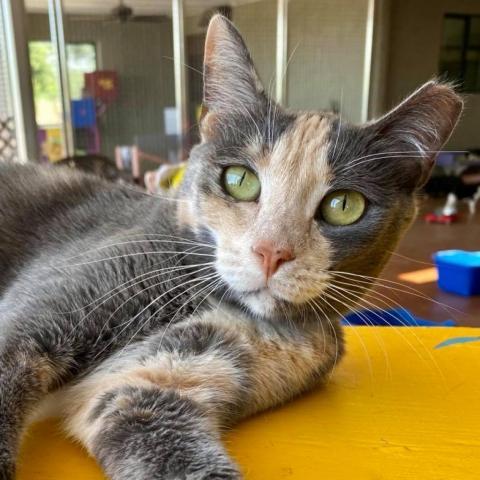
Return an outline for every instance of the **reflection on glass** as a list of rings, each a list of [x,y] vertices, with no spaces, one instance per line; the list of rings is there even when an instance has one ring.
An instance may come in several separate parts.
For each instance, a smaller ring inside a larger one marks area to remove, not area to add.
[[[71,99],[77,99],[82,98],[83,95],[85,74],[93,72],[97,69],[97,64],[96,45],[93,43],[77,42],[79,43],[67,44],[67,58],[69,77],[69,88]]]
[[[67,46],[67,58],[73,130],[77,165],[81,168],[92,161],[120,169],[124,179],[141,183],[145,172],[157,168],[163,164],[177,161],[177,149],[176,130],[170,128],[170,118],[175,105],[173,68],[172,29],[170,14],[170,2],[142,2],[126,0],[122,2],[90,2],[88,6],[73,0],[64,0],[64,29]]]
[[[35,116],[37,127],[37,139],[39,146],[40,160],[47,162],[57,162],[65,156],[65,142],[62,123],[62,104],[57,59],[50,35],[47,0],[38,0],[34,1],[26,1],[28,46],[34,98]]]

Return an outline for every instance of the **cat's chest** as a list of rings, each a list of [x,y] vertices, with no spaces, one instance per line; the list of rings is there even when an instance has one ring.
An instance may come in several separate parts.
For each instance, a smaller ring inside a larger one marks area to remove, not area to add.
[[[263,329],[237,312],[221,308],[212,308],[199,315],[195,315],[115,354],[79,382],[65,389],[55,402],[62,414],[70,418],[69,427],[77,435],[87,436],[96,432],[97,426],[91,419],[91,413],[106,394],[131,387],[175,391],[181,396],[187,397],[204,406],[207,410],[217,412],[212,421],[222,423],[260,411],[292,398],[323,378],[335,362],[338,352],[338,343],[319,327],[293,335],[279,334],[271,329]]]

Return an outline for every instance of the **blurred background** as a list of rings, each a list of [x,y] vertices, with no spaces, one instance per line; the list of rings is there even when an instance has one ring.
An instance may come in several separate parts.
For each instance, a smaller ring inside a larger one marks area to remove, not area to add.
[[[186,160],[190,147],[198,141],[198,122],[201,108],[203,47],[208,20],[218,11],[234,21],[245,38],[266,88],[278,102],[292,109],[334,110],[355,124],[377,117],[427,80],[436,77],[455,82],[467,100],[465,113],[454,135],[439,156],[434,175],[427,187],[420,217],[388,265],[384,277],[391,282],[399,282],[399,292],[390,288],[388,296],[418,317],[438,321],[456,318],[459,324],[480,324],[480,297],[439,289],[432,256],[436,251],[450,249],[480,250],[480,22],[480,0],[58,0],[0,0],[0,161],[30,161],[81,168],[113,180],[144,185],[145,173]],[[150,189],[156,190],[154,174]]]

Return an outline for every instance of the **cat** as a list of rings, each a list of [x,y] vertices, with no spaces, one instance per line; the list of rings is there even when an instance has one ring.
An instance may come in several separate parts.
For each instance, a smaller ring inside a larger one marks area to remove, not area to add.
[[[426,181],[437,153],[451,133],[462,111],[462,99],[447,85],[431,80],[383,117],[358,127],[345,122],[333,113],[290,113],[272,101],[263,88],[242,37],[230,21],[217,15],[210,22],[205,44],[204,103],[200,144],[192,149],[182,184],[173,196],[156,197],[81,173],[28,166],[0,165],[0,480],[12,480],[22,432],[39,411],[52,411],[62,419],[65,430],[88,450],[111,480],[193,479],[240,479],[242,473],[220,442],[221,431],[243,418],[289,400],[328,378],[344,350],[339,319],[370,286],[414,217],[418,190]]]
[[[76,155],[64,158],[52,164],[55,167],[65,167],[78,169],[98,176],[112,182],[118,182],[120,183],[128,180],[127,174],[117,169],[115,163],[106,156],[99,154],[88,154],[86,155]]]

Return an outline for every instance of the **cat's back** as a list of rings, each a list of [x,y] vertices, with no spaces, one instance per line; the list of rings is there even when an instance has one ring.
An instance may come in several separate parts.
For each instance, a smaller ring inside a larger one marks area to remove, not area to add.
[[[135,213],[144,196],[139,192],[107,182],[95,177],[65,168],[53,169],[36,165],[0,164],[0,242],[0,291],[11,273],[17,271],[27,260],[43,251],[76,241],[100,228],[108,228],[108,223],[122,224],[135,217]]]
[[[55,213],[54,209],[76,205],[100,189],[105,189],[107,184],[98,180],[94,177],[82,174],[66,168],[56,169],[30,164],[0,163],[0,183],[2,187],[0,191],[0,226],[7,220],[13,217],[18,219],[28,214],[30,220],[36,215],[42,215]]]

